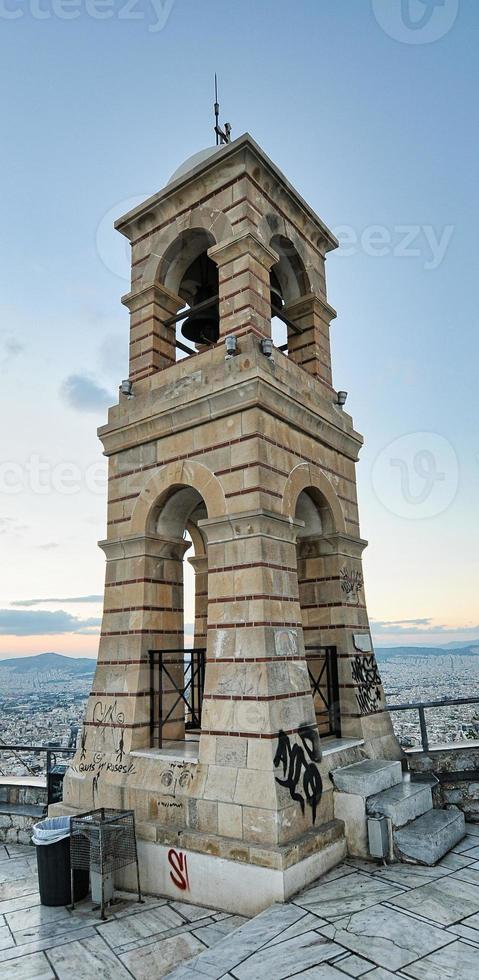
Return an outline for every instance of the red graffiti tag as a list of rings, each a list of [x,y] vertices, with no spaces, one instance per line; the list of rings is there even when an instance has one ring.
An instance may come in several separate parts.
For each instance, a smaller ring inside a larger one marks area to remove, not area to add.
[[[186,855],[182,852],[178,852],[171,848],[168,853],[168,861],[172,869],[170,872],[170,876],[172,883],[182,891],[186,891],[189,890],[189,881]]]

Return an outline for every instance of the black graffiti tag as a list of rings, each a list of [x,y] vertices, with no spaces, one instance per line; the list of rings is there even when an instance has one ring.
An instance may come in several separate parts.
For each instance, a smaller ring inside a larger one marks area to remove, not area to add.
[[[291,743],[289,736],[280,730],[278,738],[278,743],[273,763],[275,767],[281,765],[283,770],[283,778],[275,777],[279,785],[285,786],[289,789],[292,799],[299,803],[303,814],[305,810],[305,803],[311,807],[313,825],[316,820],[317,807],[321,799],[323,787],[320,772],[314,760],[318,757],[318,736],[315,728],[305,727],[298,732],[302,745],[296,742]]]
[[[363,715],[370,714],[379,708],[381,701],[381,680],[374,653],[369,656],[356,655],[352,663],[352,679],[358,686],[356,693],[358,704]]]

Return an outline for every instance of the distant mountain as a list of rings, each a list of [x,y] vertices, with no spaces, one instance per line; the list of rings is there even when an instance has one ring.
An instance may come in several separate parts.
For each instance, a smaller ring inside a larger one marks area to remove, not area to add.
[[[479,640],[467,645],[431,646],[432,647],[418,646],[376,647],[375,649],[376,655],[379,660],[384,660],[402,657],[421,657],[450,656],[454,657],[467,656],[479,656]]]
[[[48,673],[53,671],[72,676],[78,676],[88,674],[93,675],[96,665],[96,660],[88,658],[77,658],[69,657],[52,652],[48,652],[30,656],[0,660],[0,669],[16,675],[34,673]]]

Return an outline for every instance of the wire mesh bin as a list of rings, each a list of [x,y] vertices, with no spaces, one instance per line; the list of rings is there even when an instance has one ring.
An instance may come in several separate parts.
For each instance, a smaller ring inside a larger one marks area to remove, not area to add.
[[[70,818],[70,850],[72,879],[75,869],[89,869],[92,897],[101,909],[101,918],[105,919],[105,907],[113,898],[113,878],[114,872],[131,864],[136,863],[138,901],[142,902],[136,840],[134,811],[100,808]]]

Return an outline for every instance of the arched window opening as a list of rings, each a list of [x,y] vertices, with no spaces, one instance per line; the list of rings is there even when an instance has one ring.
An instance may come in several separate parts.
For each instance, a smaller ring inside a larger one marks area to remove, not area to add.
[[[215,243],[213,235],[201,228],[184,231],[167,249],[160,268],[160,278],[164,285],[185,300],[185,306],[165,323],[175,327],[176,360],[179,360],[217,343],[219,335],[219,289],[217,265],[207,255],[208,248]]]
[[[165,542],[165,556],[162,560],[161,579],[158,585],[155,605],[158,611],[160,628],[155,639],[155,649],[150,651],[150,715],[151,745],[165,750],[195,752],[199,742],[206,656],[206,631],[208,596],[208,576],[206,543],[198,523],[207,517],[206,507],[200,494],[192,486],[174,487],[163,500],[154,517],[154,529],[159,538]]]
[[[330,509],[324,497],[314,487],[302,491],[298,497],[295,517],[305,525],[299,529],[297,540],[297,560],[299,596],[306,656],[319,733],[323,737],[340,735],[340,723],[337,654],[336,648],[328,643],[324,633],[324,610],[328,607],[330,582],[325,581],[322,571],[324,538],[333,529],[333,521]]]
[[[302,261],[295,247],[291,241],[282,235],[274,235],[270,243],[272,248],[277,252],[279,259],[272,267],[270,273],[271,306],[272,316],[272,336],[275,346],[286,355],[290,356],[299,343],[293,339],[302,335],[302,326],[288,315],[288,306],[310,290],[310,284]]]

